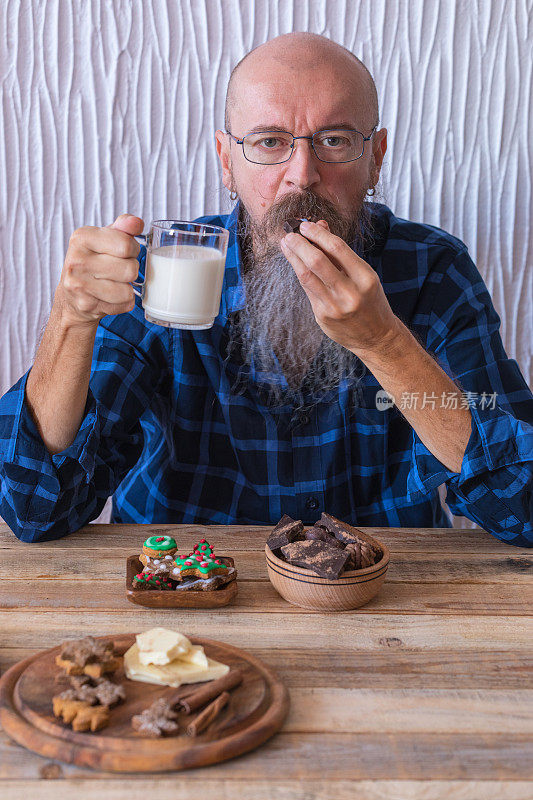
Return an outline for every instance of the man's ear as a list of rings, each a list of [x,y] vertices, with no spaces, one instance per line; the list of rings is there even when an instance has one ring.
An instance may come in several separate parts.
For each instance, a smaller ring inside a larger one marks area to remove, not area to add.
[[[217,154],[221,164],[222,172],[222,180],[225,187],[230,191],[234,190],[231,166],[230,143],[230,139],[228,135],[220,129],[215,132],[216,146]]]
[[[375,186],[378,182],[383,161],[387,147],[387,128],[382,128],[381,130],[376,132],[374,136],[371,171],[372,185]]]

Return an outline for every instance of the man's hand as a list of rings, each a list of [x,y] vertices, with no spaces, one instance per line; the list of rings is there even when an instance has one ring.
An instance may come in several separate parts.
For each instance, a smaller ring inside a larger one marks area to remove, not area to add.
[[[99,320],[109,314],[118,314],[132,310],[134,306],[133,289],[129,282],[136,280],[138,269],[137,255],[141,247],[133,237],[143,231],[143,220],[125,213],[108,227],[81,227],[72,234],[50,316],[26,383],[26,400],[42,439],[50,454],[61,452],[72,444],[82,422],[88,394],[93,349]]]
[[[282,251],[293,267],[300,282],[310,301],[317,323],[328,337],[358,355],[386,347],[388,340],[394,337],[398,327],[398,319],[393,313],[376,272],[341,239],[330,232],[326,222],[322,219],[318,223],[302,222],[299,228],[304,236],[297,233],[290,233],[281,240]]]
[[[346,243],[329,231],[324,220],[317,223],[301,224],[300,229],[313,243],[297,233],[288,234],[282,241],[283,251],[293,267],[311,303],[317,322],[326,335],[359,356],[380,384],[397,402],[402,396],[415,393],[441,397],[443,393],[458,393],[458,387],[416,340],[408,329],[393,313],[377,275],[367,263],[356,255]],[[433,408],[429,405],[402,410],[403,414],[429,450],[450,470],[459,472],[472,428],[472,417],[468,408]]]
[[[59,285],[56,290],[54,303],[60,310],[63,319],[70,324],[95,326],[106,315],[128,312],[134,308],[134,293],[130,282],[136,280],[138,273],[137,256],[141,247],[133,237],[141,233],[143,228],[143,220],[133,215],[122,214],[108,227],[85,226],[74,231],[70,238]]]

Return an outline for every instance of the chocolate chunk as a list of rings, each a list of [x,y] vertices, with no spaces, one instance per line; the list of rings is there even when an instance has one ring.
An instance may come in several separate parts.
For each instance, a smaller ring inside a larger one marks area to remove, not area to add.
[[[289,563],[309,569],[321,577],[332,580],[338,578],[343,570],[350,554],[343,549],[339,549],[321,541],[306,540],[291,543],[281,548],[283,554]]]
[[[316,222],[318,218],[301,218],[291,217],[286,220],[283,225],[283,230],[287,233],[296,232],[300,233],[299,226],[302,221],[307,221]]]
[[[350,558],[346,566],[347,570],[363,568],[370,566],[378,562],[382,557],[382,551],[366,540],[362,532],[350,525],[341,521],[325,512],[323,512],[319,521],[315,523],[315,527],[323,528],[335,536],[336,539],[343,543],[350,552]]]
[[[338,540],[345,544],[359,542],[360,538],[357,534],[359,531],[325,512],[323,512],[320,519],[316,524],[320,527],[322,527],[335,537]]]
[[[304,527],[301,520],[294,521],[289,515],[283,515],[272,531],[267,540],[267,543],[272,552],[279,557],[282,546],[303,538],[303,533]]]
[[[324,542],[338,549],[342,549],[344,545],[322,527],[313,526],[305,532],[305,539],[310,540],[316,540]]]
[[[301,221],[302,223],[302,218],[291,217],[286,220],[283,225],[283,230],[287,233],[294,232],[298,232]]]

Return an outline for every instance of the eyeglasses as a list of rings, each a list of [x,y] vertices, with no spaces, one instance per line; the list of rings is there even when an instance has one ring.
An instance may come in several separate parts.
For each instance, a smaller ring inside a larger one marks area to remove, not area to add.
[[[310,140],[313,151],[320,161],[328,163],[344,163],[357,160],[363,156],[365,142],[370,140],[377,127],[376,125],[367,137],[355,130],[349,129],[340,129],[324,130],[316,132],[311,136],[294,136],[290,133],[283,131],[264,131],[248,134],[240,140],[230,132],[225,131],[238,144],[242,145],[243,155],[249,162],[258,164],[271,165],[283,163],[289,160],[293,153],[295,139],[306,139]]]

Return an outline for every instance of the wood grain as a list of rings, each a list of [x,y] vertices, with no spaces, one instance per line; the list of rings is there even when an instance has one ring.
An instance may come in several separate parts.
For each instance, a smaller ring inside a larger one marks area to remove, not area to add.
[[[326,735],[311,733],[286,733],[282,731],[258,750],[226,763],[194,771],[194,780],[217,777],[255,781],[275,789],[277,775],[282,781],[288,777],[297,780],[322,781],[329,775],[336,780],[366,780],[370,775],[375,780],[533,780],[533,765],[530,758],[531,737],[523,734],[476,734],[378,733],[347,734],[331,732]],[[46,760],[10,743],[6,735],[0,732],[0,779],[34,778]],[[110,773],[96,773],[91,770],[61,764],[62,772],[70,779],[86,778],[97,783],[100,778],[110,779]],[[180,773],[176,782],[182,783],[189,780],[189,773]],[[128,785],[135,780],[135,775],[128,775]],[[129,797],[125,785],[123,798]],[[117,780],[124,781],[124,776],[117,776]]]
[[[523,652],[504,650],[474,651],[434,650],[406,648],[396,639],[391,639],[391,644],[381,652],[332,649],[324,651],[313,648],[248,648],[251,654],[270,663],[290,689],[298,687],[314,687],[345,688],[353,686],[381,688],[416,688],[423,685],[425,689],[500,689],[502,685],[502,674],[505,675],[505,688],[533,690],[533,649]],[[29,648],[3,648],[0,652],[0,674],[17,662],[26,658],[36,652]]]
[[[381,589],[380,594],[366,605],[352,612],[336,612],[345,615],[352,613],[363,614],[423,614],[427,613],[463,615],[506,615],[527,616],[533,603],[533,586],[525,585],[520,593],[511,585],[485,583],[481,592],[478,585],[417,584],[416,588],[412,585],[387,580]],[[123,579],[100,581],[96,593],[93,581],[82,579],[56,580],[36,579],[28,581],[3,580],[0,596],[0,610],[18,609],[45,610],[52,608],[66,610],[84,609],[111,613],[116,609],[126,608],[129,604],[125,596]],[[238,577],[238,595],[230,602],[237,613],[270,614],[275,613],[281,615],[322,613],[292,606],[284,601],[268,582],[255,582],[243,580]]]
[[[159,800],[191,800],[191,793],[204,797],[215,797],[220,800],[272,800],[273,785],[278,797],[287,800],[328,800],[332,798],[338,800],[443,800],[531,800],[531,781],[503,781],[439,780],[422,781],[404,780],[294,780],[282,778],[265,782],[234,779],[230,776],[217,779],[190,774],[185,780],[176,781],[175,777],[159,776],[154,780],[138,778],[128,784],[128,800],[144,800],[151,795]],[[5,800],[19,800],[30,788],[32,800],[57,800],[57,780],[63,777],[63,767],[56,763],[47,763],[43,761],[39,775],[33,780],[7,780],[2,783]],[[121,800],[125,797],[123,787],[103,775],[98,781],[77,779],[75,784],[76,800],[99,797],[108,800]]]
[[[263,548],[270,526],[165,526],[185,548],[204,537],[235,560],[239,573],[239,594],[230,608],[196,611],[137,608],[128,604],[123,593],[125,559],[149,534],[151,526],[92,525],[60,541],[26,546],[0,525],[0,631],[0,670],[80,632],[111,635],[163,625],[244,648],[270,665],[290,689],[292,709],[282,731],[260,749],[228,763],[181,773],[179,785],[162,775],[155,785],[139,774],[128,776],[128,792],[110,775],[47,760],[18,747],[0,732],[0,791],[47,798],[64,781],[76,781],[76,795],[139,798],[157,786],[157,797],[190,797],[201,785],[203,793],[216,786],[217,798],[310,798],[424,800],[481,800],[529,800],[533,796],[530,752],[533,742],[533,554],[529,548],[510,548],[481,530],[364,529],[391,549],[390,571],[378,597],[367,606],[350,612],[323,614],[288,606],[268,583]]]
[[[313,648],[327,652],[332,648],[344,650],[360,650],[388,652],[391,647],[418,648],[426,650],[453,648],[459,652],[509,649],[515,652],[531,652],[533,638],[533,616],[467,616],[423,614],[400,614],[394,615],[363,613],[359,611],[321,615],[317,612],[296,613],[292,616],[278,613],[246,613],[233,606],[193,613],[187,611],[138,609],[126,603],[128,607],[107,612],[93,612],[89,609],[58,612],[53,609],[45,610],[30,618],[24,610],[0,611],[0,629],[3,639],[12,646],[44,649],[65,638],[74,638],[82,632],[100,636],[103,624],[110,635],[129,631],[133,632],[158,625],[179,626],[190,635],[204,635],[209,638],[220,638],[221,629],[227,631],[223,641],[245,648],[256,642],[275,651],[278,647]]]

